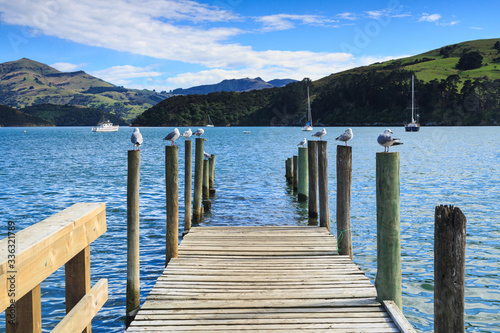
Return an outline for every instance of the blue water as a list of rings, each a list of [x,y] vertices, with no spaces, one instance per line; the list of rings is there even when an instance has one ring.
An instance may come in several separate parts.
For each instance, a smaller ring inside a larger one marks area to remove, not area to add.
[[[391,129],[405,144],[393,149],[400,152],[403,312],[419,333],[433,330],[433,255],[434,207],[443,203],[459,206],[467,217],[466,284],[466,332],[500,332],[500,223],[498,207],[500,200],[500,127],[423,127],[419,133],[405,133],[403,127]],[[127,150],[131,149],[130,136],[133,129],[122,127],[118,133],[93,133],[86,127],[67,128],[1,128],[2,156],[0,160],[0,217],[2,237],[6,235],[8,221],[15,221],[17,229],[28,227],[77,202],[106,202],[108,231],[91,245],[92,285],[102,277],[109,279],[109,299],[93,321],[93,332],[120,332],[124,331],[126,275],[126,200]],[[201,226],[307,225],[307,206],[298,203],[285,183],[284,174],[285,159],[297,153],[296,144],[305,136],[309,139],[311,134],[296,128],[217,128],[205,128],[205,151],[216,154],[215,198],[212,202],[212,212],[206,215]],[[145,299],[164,267],[165,229],[164,143],[162,139],[173,128],[141,128],[144,138],[141,154],[140,212],[141,218],[141,302]],[[353,128],[352,224],[354,260],[373,282],[376,275],[375,153],[383,150],[376,142],[376,137],[384,128]],[[64,270],[60,269],[42,284],[42,303],[44,332],[50,331],[64,315]],[[330,213],[335,231],[335,137],[346,129],[328,128]],[[179,188],[181,233],[183,222],[183,139],[179,139]]]

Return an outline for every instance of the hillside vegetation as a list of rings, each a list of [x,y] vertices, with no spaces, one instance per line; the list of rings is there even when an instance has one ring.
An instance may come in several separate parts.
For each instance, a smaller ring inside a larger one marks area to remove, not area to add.
[[[54,124],[47,120],[34,116],[4,105],[0,105],[0,126],[8,127],[15,126],[23,127],[44,126],[54,126]]]
[[[178,126],[206,124],[208,113],[217,126],[232,125],[303,125],[307,102],[307,86],[310,90],[314,124],[333,125],[363,125],[402,124],[410,120],[410,106],[411,78],[415,74],[416,97],[421,123],[426,125],[497,125],[500,121],[500,39],[491,39],[466,42],[448,46],[411,57],[365,66],[334,74],[314,82],[307,79],[286,85],[285,87],[238,93],[217,93],[200,96],[179,96],[164,100],[135,119],[132,123],[142,126]],[[474,52],[481,56],[479,66],[466,70],[456,68],[461,61],[469,65],[467,57],[478,60]]]

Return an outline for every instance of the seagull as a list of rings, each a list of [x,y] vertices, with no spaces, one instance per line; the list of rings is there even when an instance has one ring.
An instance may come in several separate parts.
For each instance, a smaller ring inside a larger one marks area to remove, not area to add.
[[[322,129],[324,130],[319,131],[311,136],[317,137],[321,138],[319,139],[322,140],[322,137],[326,135],[326,133],[327,133],[325,128]]]
[[[304,147],[306,145],[307,141],[307,139],[305,138],[296,146],[300,146]]]
[[[192,133],[191,129],[187,129],[189,130],[183,132],[182,134],[182,138],[183,137],[187,139],[190,139],[191,135],[192,137]]]
[[[199,128],[196,132],[192,133],[200,138],[201,136],[204,132],[205,131],[201,128]]]
[[[210,154],[209,154],[206,152],[204,152],[204,157],[208,159],[210,158]]]
[[[133,149],[134,151],[136,146],[140,151],[140,146],[143,142],[143,138],[141,132],[140,134],[139,128],[135,128],[131,137],[131,141],[133,144]]]
[[[336,138],[336,140],[343,141],[344,141],[346,146],[347,146],[347,141],[351,140],[353,137],[353,133],[351,128],[348,128],[345,132]]]
[[[171,141],[171,145],[175,146],[174,141],[178,138],[180,137],[180,133],[178,129],[176,127],[173,132],[169,133],[163,140],[167,140]]]
[[[399,145],[404,144],[398,140],[400,140],[401,139],[396,139],[392,137],[393,132],[389,129],[387,129],[377,137],[377,142],[384,147],[384,152],[389,152],[389,147]]]

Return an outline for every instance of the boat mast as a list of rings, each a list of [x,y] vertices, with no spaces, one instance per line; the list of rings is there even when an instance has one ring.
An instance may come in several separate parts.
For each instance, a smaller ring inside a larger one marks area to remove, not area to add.
[[[412,113],[412,123],[415,123],[414,114],[414,75],[412,75],[412,103],[411,107]]]
[[[309,92],[309,87],[307,87],[308,103],[308,119],[309,125],[313,126],[312,125],[312,119],[310,103]]]

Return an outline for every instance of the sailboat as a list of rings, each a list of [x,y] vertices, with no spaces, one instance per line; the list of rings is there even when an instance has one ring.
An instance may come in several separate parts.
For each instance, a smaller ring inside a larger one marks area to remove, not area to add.
[[[412,90],[411,109],[411,115],[412,113],[411,119],[412,119],[411,123],[406,123],[405,128],[406,132],[418,132],[420,128],[420,125],[418,121],[419,116],[420,115],[416,114],[417,120],[416,122],[415,117],[414,110],[415,112],[414,93],[414,75],[412,75]]]
[[[307,87],[308,103],[308,118],[306,124],[302,127],[302,131],[311,131],[313,130],[312,121],[311,109],[310,104],[309,91],[309,87]]]
[[[208,115],[208,125],[207,123],[206,127],[214,127],[213,123],[212,122],[209,113]]]

